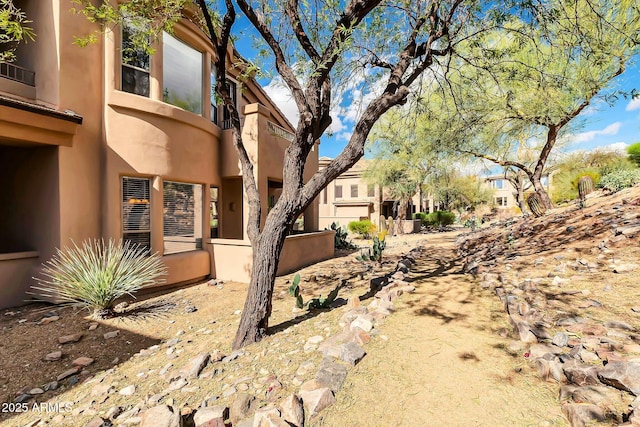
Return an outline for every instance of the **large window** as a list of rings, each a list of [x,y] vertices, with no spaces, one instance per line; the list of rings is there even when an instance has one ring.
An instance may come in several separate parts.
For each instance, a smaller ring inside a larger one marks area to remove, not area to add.
[[[138,244],[150,250],[151,246],[150,239],[150,179],[129,177],[122,177],[122,226],[123,240]]]
[[[334,194],[336,199],[338,198],[342,198],[342,186],[340,185],[335,185],[334,190]]]
[[[503,189],[504,185],[504,183],[502,179],[497,179],[492,181],[492,188],[499,189]]]
[[[496,205],[504,207],[507,206],[507,197],[496,197]]]
[[[198,184],[192,184],[167,181],[163,181],[163,216],[164,254],[178,253],[202,248],[202,186]]]
[[[165,32],[163,35],[163,101],[197,114],[202,114],[202,92],[203,88],[202,59],[202,53],[194,49]]]
[[[357,198],[358,196],[358,185],[351,185],[350,188],[350,192],[351,198]]]
[[[236,83],[228,79],[226,81],[227,89],[232,99],[234,106],[238,109],[237,98],[237,87]],[[223,110],[223,118],[222,129],[229,129],[232,127],[231,116],[226,106]]]
[[[121,62],[121,90],[127,92],[149,97],[149,84],[150,56],[145,51],[135,47],[133,41],[136,36],[136,31],[134,27],[124,25],[122,31]]]

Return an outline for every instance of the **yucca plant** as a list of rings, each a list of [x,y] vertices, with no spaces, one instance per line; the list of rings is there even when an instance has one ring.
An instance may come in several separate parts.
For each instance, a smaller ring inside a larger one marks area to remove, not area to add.
[[[42,274],[45,278],[34,278],[38,283],[31,294],[41,298],[92,310],[94,318],[105,318],[114,316],[114,304],[117,299],[126,295],[132,296],[135,292],[148,285],[165,282],[160,277],[166,274],[166,269],[158,254],[147,255],[147,248],[130,242],[115,241],[111,239],[107,242],[102,239],[84,241],[81,248],[73,241],[73,247],[68,247],[63,250],[59,249],[52,259],[43,264]]]

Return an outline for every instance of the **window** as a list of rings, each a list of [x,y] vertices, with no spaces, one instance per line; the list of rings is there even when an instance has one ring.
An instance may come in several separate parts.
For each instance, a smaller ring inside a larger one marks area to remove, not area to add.
[[[121,62],[121,90],[127,92],[149,97],[149,82],[150,60],[149,54],[138,48],[134,47],[133,39],[135,38],[135,28],[130,26],[124,25],[122,29]]]
[[[210,238],[219,238],[219,218],[218,211],[219,189],[216,187],[210,187]]]
[[[368,185],[367,188],[367,196],[370,197],[375,197],[375,186],[373,185]]]
[[[163,101],[197,114],[202,114],[202,92],[203,88],[202,61],[202,53],[196,50],[165,32],[163,34]]]
[[[151,247],[150,236],[150,183],[149,179],[129,177],[122,177],[122,225],[123,241],[138,244],[150,251]]]
[[[342,186],[340,185],[335,185],[334,190],[335,194],[335,198],[342,198]]]
[[[507,206],[507,197],[496,197],[496,205],[501,206]]]
[[[164,254],[178,253],[202,248],[202,186],[198,184],[192,184],[167,181],[163,181],[163,212]]]
[[[216,75],[215,66],[212,62],[211,66],[210,81],[210,119],[213,123],[218,124],[218,118],[217,97],[215,92],[216,80]]]
[[[357,198],[358,196],[358,185],[352,185],[351,184],[350,189],[351,198]]]
[[[502,179],[492,180],[492,188],[499,189],[503,189],[503,181]]]
[[[234,104],[236,108],[238,108],[237,103],[237,86],[235,82],[228,79],[226,81],[227,88]],[[226,106],[223,110],[223,118],[222,129],[229,129],[232,127],[231,116]]]

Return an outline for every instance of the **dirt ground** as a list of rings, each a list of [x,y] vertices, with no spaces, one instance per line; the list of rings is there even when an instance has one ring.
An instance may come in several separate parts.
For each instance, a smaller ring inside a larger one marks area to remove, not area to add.
[[[269,338],[246,348],[242,356],[227,365],[206,368],[203,377],[193,381],[187,391],[171,393],[172,404],[186,411],[212,396],[220,397],[216,404],[230,405],[236,395],[225,395],[225,390],[246,383],[249,392],[264,400],[279,399],[299,390],[299,383],[313,378],[315,371],[299,374],[303,363],[319,366],[322,357],[318,352],[301,350],[311,336],[329,337],[341,331],[338,322],[345,310],[341,305],[351,296],[360,296],[366,306],[370,279],[392,271],[398,258],[415,247],[423,247],[408,279],[417,289],[414,294],[404,294],[396,303],[396,311],[386,319],[365,349],[368,355],[349,374],[333,405],[311,423],[316,426],[568,426],[560,410],[557,384],[541,381],[520,350],[512,348],[514,337],[502,304],[490,289],[482,289],[472,275],[461,275],[462,263],[453,247],[458,232],[390,237],[382,266],[357,262],[354,253],[339,252],[335,258],[299,270],[304,299],[327,294],[338,283],[346,283],[334,308],[310,313],[292,310],[295,301],[285,292],[294,274],[277,278]],[[178,369],[201,351],[229,354],[246,294],[246,284],[229,282],[219,286],[198,285],[145,296],[125,310],[126,316],[99,322],[95,329],[89,329],[92,321],[71,309],[52,306],[30,306],[0,310],[0,402],[10,403],[22,392],[46,385],[71,366],[73,360],[84,355],[96,360],[79,374],[59,382],[59,388],[38,395],[28,402],[73,402],[73,414],[0,413],[1,426],[22,426],[39,418],[42,426],[84,426],[89,420],[117,406],[126,410],[167,388],[167,382],[157,373],[169,364]],[[591,208],[576,213],[570,206],[565,220],[556,222],[530,221],[543,229],[535,239],[506,239],[504,230],[487,231],[487,238],[509,242],[506,252],[497,256],[498,263],[513,265],[512,273],[546,276],[560,254],[570,259],[595,257],[592,253],[608,226],[597,227],[603,212],[625,197],[640,197],[640,187],[629,193],[590,202]],[[581,293],[568,292],[557,295],[553,303],[575,314],[580,294],[586,300],[597,295],[602,305],[584,308],[586,314],[602,320],[622,320],[640,327],[638,313],[630,308],[638,305],[637,275],[616,276],[601,270],[591,276],[573,274],[572,280]],[[92,397],[92,390],[99,382],[111,384],[117,390],[134,383],[137,388],[133,397],[112,393],[102,400]],[[637,261],[640,252],[637,240],[616,249],[614,256],[623,261]],[[80,342],[58,345],[58,337],[82,332]],[[57,349],[63,352],[62,360],[47,363],[42,358]],[[282,385],[274,391],[263,382],[274,376]],[[577,230],[570,238],[565,237],[568,223]],[[105,340],[104,333],[118,330],[118,337]],[[43,324],[42,318],[58,315],[58,320]],[[363,248],[370,243],[357,241]],[[178,344],[167,344],[177,337]]]

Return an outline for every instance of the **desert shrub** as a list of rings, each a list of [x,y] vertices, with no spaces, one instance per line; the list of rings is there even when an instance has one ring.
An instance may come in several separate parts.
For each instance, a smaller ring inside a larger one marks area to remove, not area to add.
[[[126,295],[132,296],[135,292],[146,286],[162,282],[161,276],[166,275],[166,269],[158,254],[148,255],[147,249],[137,244],[100,240],[84,241],[81,248],[74,243],[71,248],[58,249],[52,259],[43,264],[43,278],[36,278],[38,285],[32,287],[34,295],[46,298],[52,298],[59,302],[93,310],[93,317],[104,318],[114,315],[113,309],[116,299]]]
[[[370,220],[361,220],[359,221],[353,221],[348,224],[348,229],[352,232],[357,234],[361,237],[365,238],[369,238],[374,231],[375,233],[376,227]]]
[[[427,225],[426,223],[428,215],[427,213],[419,212],[412,214],[412,217],[415,221],[416,219],[420,220],[422,225]]]
[[[635,170],[625,169],[620,169],[603,176],[599,184],[599,186],[609,191],[616,192],[634,185],[640,181],[640,170],[636,169]]]
[[[627,152],[630,160],[636,164],[638,166],[640,166],[640,142],[632,144],[628,147],[627,148]]]
[[[456,217],[454,213],[447,211],[436,211],[427,215],[427,225],[434,226],[445,226],[453,224],[455,221]]]

